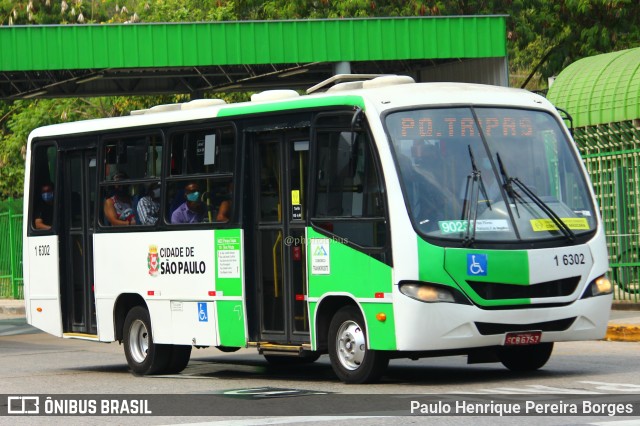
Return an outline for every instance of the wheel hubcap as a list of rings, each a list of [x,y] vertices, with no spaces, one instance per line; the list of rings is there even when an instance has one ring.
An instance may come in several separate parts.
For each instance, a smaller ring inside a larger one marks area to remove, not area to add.
[[[149,334],[146,325],[141,320],[137,320],[132,323],[130,330],[130,335],[129,346],[130,352],[136,363],[143,363],[147,357],[149,345]]]
[[[345,321],[340,327],[337,334],[336,340],[338,351],[338,358],[343,367],[349,370],[355,370],[360,367],[365,355],[366,350],[364,334],[360,326],[355,321]]]

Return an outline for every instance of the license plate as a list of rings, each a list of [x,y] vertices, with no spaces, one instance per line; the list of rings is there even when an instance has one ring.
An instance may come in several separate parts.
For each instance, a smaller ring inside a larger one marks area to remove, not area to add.
[[[534,345],[541,342],[542,331],[533,331],[531,332],[520,332],[506,333],[504,345],[507,346],[530,345]]]

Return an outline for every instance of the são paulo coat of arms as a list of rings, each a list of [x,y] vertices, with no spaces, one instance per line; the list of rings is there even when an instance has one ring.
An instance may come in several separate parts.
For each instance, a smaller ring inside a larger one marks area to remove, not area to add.
[[[159,263],[158,250],[156,245],[149,245],[149,251],[147,259],[148,261],[149,275],[154,276],[158,276],[159,267]]]

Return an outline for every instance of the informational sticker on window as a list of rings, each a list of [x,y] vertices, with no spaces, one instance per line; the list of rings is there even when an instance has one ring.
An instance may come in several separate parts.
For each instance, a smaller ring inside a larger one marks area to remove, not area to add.
[[[330,239],[311,239],[310,242],[311,264],[311,273],[314,275],[330,275]]]
[[[558,231],[559,229],[552,219],[531,219],[530,221],[532,228],[533,232],[554,231]],[[569,229],[576,230],[589,230],[589,224],[587,218],[561,218],[561,220]]]
[[[300,191],[298,190],[292,190],[291,193],[291,200],[292,205],[299,205],[300,203]]]
[[[216,134],[206,135],[204,143],[204,165],[212,165],[215,163],[216,143]]]
[[[477,220],[475,223],[476,225],[475,232],[508,232],[510,229],[507,220],[496,219],[494,220]],[[473,228],[474,220],[467,221],[465,220],[452,220],[450,221],[439,221],[438,223],[440,231],[444,234],[467,232],[467,226],[468,222]]]
[[[302,206],[300,205],[292,205],[292,219],[299,220],[303,219],[302,218]]]
[[[217,278],[240,278],[240,242],[238,238],[233,238],[226,237],[217,239]]]

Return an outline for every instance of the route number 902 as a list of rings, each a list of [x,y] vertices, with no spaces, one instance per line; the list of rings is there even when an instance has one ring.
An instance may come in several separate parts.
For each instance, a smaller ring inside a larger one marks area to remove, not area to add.
[[[581,253],[577,253],[573,254],[566,254],[560,257],[557,255],[553,257],[556,263],[556,266],[565,265],[563,266],[581,265],[585,265],[585,255]]]

